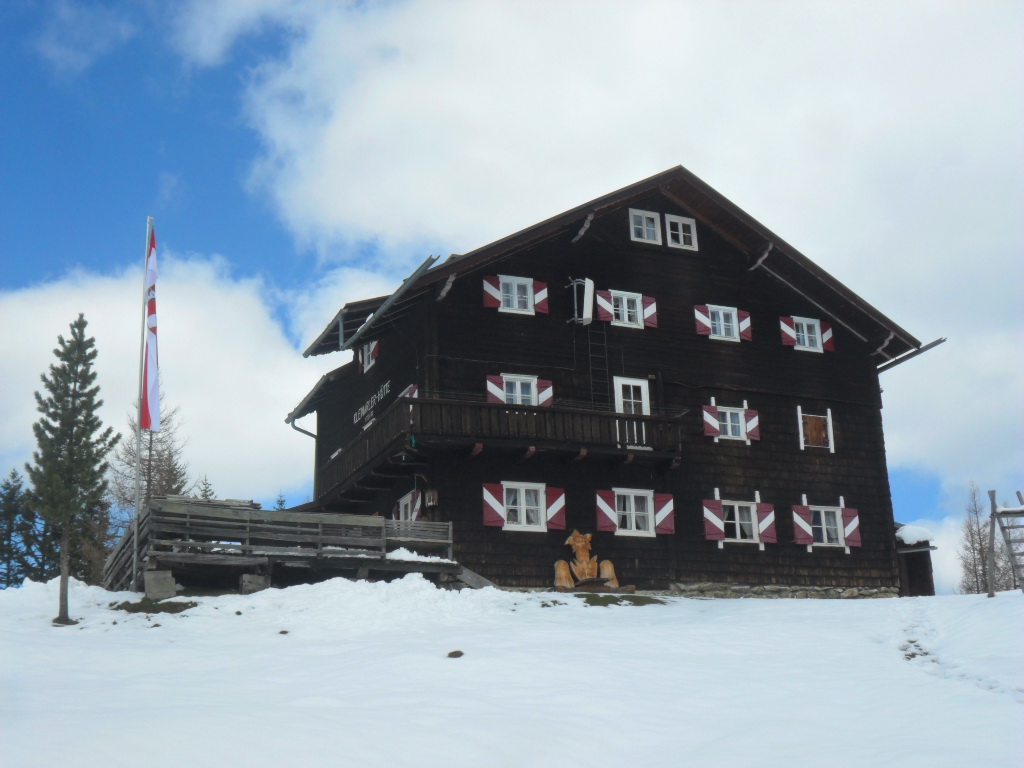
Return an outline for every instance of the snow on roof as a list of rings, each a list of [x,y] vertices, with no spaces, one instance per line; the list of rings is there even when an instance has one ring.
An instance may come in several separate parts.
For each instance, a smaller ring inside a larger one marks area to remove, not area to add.
[[[897,529],[896,534],[897,539],[904,545],[910,545],[930,542],[933,538],[932,534],[926,529],[920,526],[910,525],[903,525]]]

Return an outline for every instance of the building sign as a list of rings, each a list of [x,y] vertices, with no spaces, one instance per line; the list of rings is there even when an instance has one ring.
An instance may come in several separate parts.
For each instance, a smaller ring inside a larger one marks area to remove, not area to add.
[[[364,404],[353,413],[353,424],[357,423],[364,418],[368,419],[372,417],[374,408],[381,403],[387,397],[390,392],[390,380],[388,380],[374,393],[369,398]]]

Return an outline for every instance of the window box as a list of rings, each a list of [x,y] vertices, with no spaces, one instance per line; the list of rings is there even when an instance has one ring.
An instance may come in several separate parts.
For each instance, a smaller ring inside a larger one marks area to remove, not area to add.
[[[852,546],[861,547],[859,512],[856,508],[846,508],[844,497],[840,497],[838,506],[808,506],[805,494],[802,505],[793,506],[794,538],[796,544],[806,546],[809,553],[816,547],[825,548],[843,548],[848,555]]]
[[[726,543],[757,544],[763,552],[765,543],[777,543],[774,508],[772,504],[762,503],[759,492],[755,491],[754,501],[721,500],[716,487],[714,499],[703,500],[703,511],[706,539],[718,542],[719,549]]]
[[[659,245],[662,243],[660,217],[658,213],[636,209],[629,209],[630,225],[630,240]]]
[[[486,390],[488,402],[503,404],[533,406],[531,405],[548,406],[553,405],[553,387],[551,381],[540,379],[536,376],[515,374],[501,374],[486,377]]]
[[[711,398],[711,404],[703,406],[703,424],[705,436],[713,437],[716,444],[720,439],[735,440],[744,440],[748,446],[752,440],[760,440],[759,415],[757,411],[748,408],[748,403],[744,399],[742,408],[718,406],[715,398]]]
[[[697,333],[715,339],[734,341],[752,341],[751,321],[749,312],[730,307],[715,305],[695,305],[694,312]]]
[[[811,318],[792,316],[785,316],[780,318],[781,337],[783,345],[793,347],[798,350],[818,352],[827,351],[834,351],[834,340],[831,326],[827,323]]]
[[[685,249],[694,251],[698,250],[695,219],[665,213],[667,236],[667,243],[669,247]]]
[[[797,406],[798,425],[800,440],[800,449],[804,450],[809,447],[814,448],[823,448],[828,449],[830,453],[835,453],[835,446],[833,425],[831,413],[831,409],[826,409],[825,415],[815,415],[804,413],[801,406]]]
[[[501,527],[505,530],[532,532],[540,532],[565,529],[565,490],[536,483],[513,481],[505,481],[500,483],[483,483],[483,525]]]
[[[538,313],[544,314],[548,313],[548,291],[547,284],[531,278],[501,275],[483,277],[483,303],[485,307],[496,308],[500,312],[527,315]]]
[[[675,532],[674,523],[674,501],[671,494],[663,494],[643,489],[614,488],[607,491],[597,491],[597,530],[602,531],[613,532],[617,535],[631,536],[652,537],[658,534],[671,534]]]

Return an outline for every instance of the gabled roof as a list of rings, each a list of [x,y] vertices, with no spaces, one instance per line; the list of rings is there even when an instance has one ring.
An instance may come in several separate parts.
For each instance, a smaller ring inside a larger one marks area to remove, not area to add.
[[[704,224],[709,226],[746,256],[750,270],[762,270],[815,304],[824,314],[870,345],[876,345],[882,366],[899,357],[927,349],[913,336],[782,239],[682,166],[678,166],[593,200],[463,255],[453,255],[441,264],[404,283],[401,289],[410,293],[497,260],[515,251],[554,237],[573,235],[575,240],[584,235],[593,218],[656,192],[687,210]],[[304,354],[315,355],[337,350],[349,333],[348,329],[381,319],[374,312],[382,306],[387,296],[346,305]],[[392,312],[400,310],[399,301],[388,309]],[[339,337],[339,326],[345,335]]]

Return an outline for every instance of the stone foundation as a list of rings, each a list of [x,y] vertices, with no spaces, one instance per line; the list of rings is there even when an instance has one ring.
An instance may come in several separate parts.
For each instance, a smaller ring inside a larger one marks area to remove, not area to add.
[[[802,598],[825,599],[860,599],[898,597],[898,587],[865,588],[861,587],[833,587],[774,585],[747,585],[723,583],[701,582],[697,583],[674,583],[667,594],[686,597],[701,598]]]

